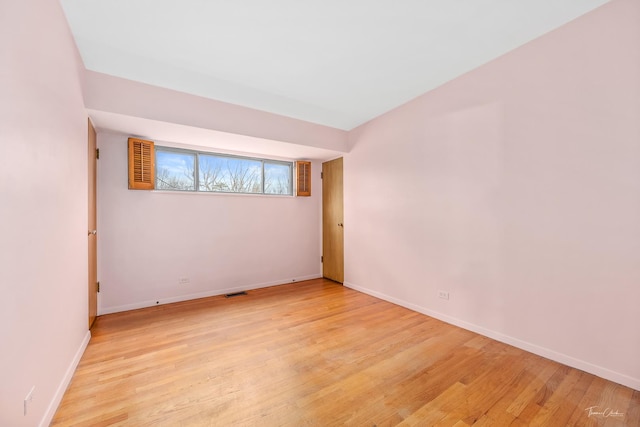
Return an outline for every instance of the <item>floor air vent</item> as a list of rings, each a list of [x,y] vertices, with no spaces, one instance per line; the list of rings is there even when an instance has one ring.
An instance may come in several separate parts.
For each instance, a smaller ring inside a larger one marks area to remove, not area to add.
[[[228,298],[244,295],[246,295],[248,294],[244,291],[240,292],[237,292],[233,293],[225,294],[225,297]]]

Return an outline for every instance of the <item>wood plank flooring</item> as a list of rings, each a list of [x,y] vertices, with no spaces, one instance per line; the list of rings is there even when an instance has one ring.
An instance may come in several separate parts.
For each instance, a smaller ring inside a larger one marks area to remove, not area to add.
[[[320,279],[251,291],[235,298],[214,297],[98,317],[90,342],[51,425],[58,426],[436,426],[640,426],[640,392],[582,372],[328,281]]]

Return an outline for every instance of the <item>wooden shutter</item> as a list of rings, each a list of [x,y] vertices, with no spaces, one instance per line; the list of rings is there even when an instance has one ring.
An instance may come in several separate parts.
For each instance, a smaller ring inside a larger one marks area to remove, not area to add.
[[[155,170],[154,142],[135,138],[128,138],[128,184],[129,189],[144,190],[150,190],[154,189]]]
[[[311,162],[307,161],[296,161],[297,189],[296,196],[311,196]]]

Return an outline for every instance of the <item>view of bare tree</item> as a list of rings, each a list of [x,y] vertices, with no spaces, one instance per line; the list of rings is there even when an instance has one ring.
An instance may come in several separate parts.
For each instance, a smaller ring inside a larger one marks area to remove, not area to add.
[[[264,193],[269,194],[291,194],[290,184],[290,180],[279,176],[280,177],[275,178],[271,176],[265,176]]]
[[[187,153],[170,153],[165,151],[162,158],[158,157],[156,172],[156,188],[162,190],[192,190],[214,192],[256,193],[275,194],[291,194],[291,167],[288,163],[269,162],[253,159],[211,155],[197,153],[197,163],[194,156]],[[198,171],[197,181],[198,189],[195,188],[196,181],[194,171],[196,162]],[[262,182],[264,178],[264,188]]]
[[[227,191],[226,186],[222,180],[222,176],[221,167],[219,163],[212,164],[212,162],[201,162],[199,170],[199,191]]]
[[[193,167],[189,167],[184,170],[182,175],[171,174],[170,170],[166,168],[158,167],[156,173],[157,189],[166,190],[194,190],[194,180]]]
[[[258,168],[246,161],[231,161],[227,160],[227,175],[229,191],[233,192],[250,193],[261,192],[261,177]]]

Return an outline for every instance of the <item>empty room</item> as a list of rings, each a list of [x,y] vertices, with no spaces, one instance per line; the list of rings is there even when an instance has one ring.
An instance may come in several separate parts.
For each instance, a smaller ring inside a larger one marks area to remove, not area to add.
[[[640,426],[640,2],[636,0],[464,0],[308,2],[121,0],[0,0],[0,286],[0,426],[508,426]]]

